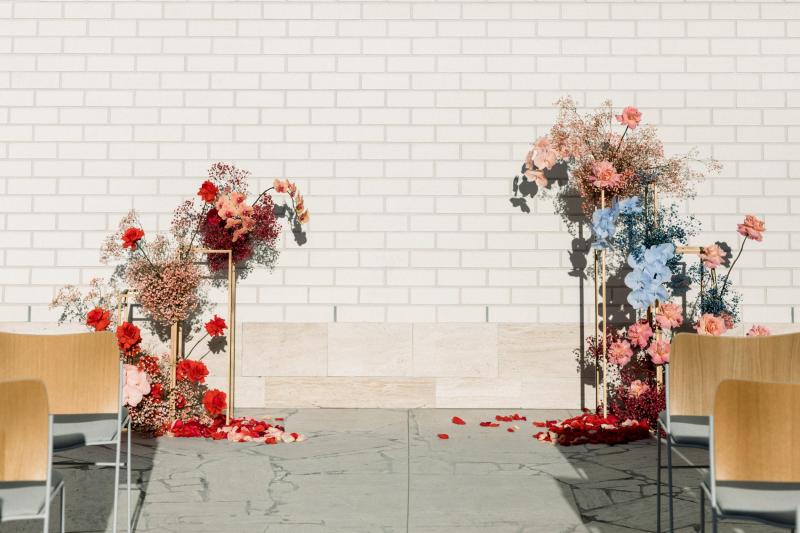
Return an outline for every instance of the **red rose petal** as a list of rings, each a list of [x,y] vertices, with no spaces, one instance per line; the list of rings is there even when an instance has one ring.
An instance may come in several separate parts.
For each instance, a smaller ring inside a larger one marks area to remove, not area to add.
[[[452,418],[452,423],[458,425],[465,425],[466,423],[464,420],[459,417],[455,416],[453,417]]]
[[[511,427],[509,427],[508,429],[507,427],[507,432],[515,432],[515,429]]]
[[[495,422],[488,421],[486,422],[482,422],[481,421],[480,426],[485,427],[499,427],[500,424]]]
[[[441,434],[437,434],[438,438],[444,440],[450,439],[448,434],[440,433]]]

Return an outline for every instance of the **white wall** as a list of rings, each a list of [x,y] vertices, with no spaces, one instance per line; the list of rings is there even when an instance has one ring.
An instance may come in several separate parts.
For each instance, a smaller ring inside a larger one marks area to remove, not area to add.
[[[696,245],[723,239],[735,244],[735,224],[746,211],[765,217],[768,237],[743,256],[740,287],[745,296],[745,321],[788,322],[800,297],[800,126],[800,4],[787,2],[526,2],[352,2],[14,1],[0,6],[0,320],[51,320],[47,305],[59,284],[84,282],[98,272],[98,242],[128,208],[141,209],[149,226],[167,227],[173,205],[194,193],[210,160],[233,160],[268,181],[277,175],[299,178],[312,214],[309,245],[299,250],[289,242],[276,272],[255,275],[240,288],[240,319],[264,321],[333,321],[335,305],[338,321],[484,321],[488,321],[575,322],[578,316],[577,278],[568,276],[570,237],[547,201],[535,201],[531,216],[514,211],[507,201],[510,184],[531,139],[545,132],[554,117],[553,100],[567,93],[592,106],[609,97],[620,105],[637,104],[675,151],[696,145],[725,163],[723,175],[703,183],[689,209],[701,217],[707,231]]]

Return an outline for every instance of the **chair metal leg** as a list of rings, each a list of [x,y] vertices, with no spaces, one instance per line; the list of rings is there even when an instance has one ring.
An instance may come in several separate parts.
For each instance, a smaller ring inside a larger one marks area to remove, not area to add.
[[[700,490],[700,503],[699,507],[700,511],[700,533],[705,533],[705,517],[704,513],[705,501],[705,491],[701,485]]]
[[[47,495],[47,499],[45,503],[44,515],[43,520],[43,533],[49,533],[50,527],[50,510],[52,502],[51,495]]]
[[[131,516],[132,512],[131,497],[131,471],[132,467],[131,458],[131,421],[129,417],[128,421],[127,432],[127,459],[126,463],[127,469],[127,531],[130,533],[132,526]]]
[[[656,433],[657,445],[657,464],[656,487],[656,533],[661,533],[661,456],[661,446],[662,446],[660,434],[660,429],[657,425]]]
[[[116,453],[115,460],[115,470],[113,508],[113,520],[112,529],[113,533],[117,533],[118,504],[119,494],[120,454],[121,456],[121,427],[117,433]]]
[[[667,436],[667,459],[668,481],[668,492],[669,526],[669,530],[670,532],[674,531],[673,495],[673,483],[672,460],[672,448],[670,436]]]
[[[718,523],[718,519],[716,509],[713,502],[711,502],[712,525],[712,531],[713,533],[717,533]]]
[[[61,533],[65,533],[65,490],[66,488],[64,484],[62,484],[61,489],[61,515],[60,519],[61,529]]]

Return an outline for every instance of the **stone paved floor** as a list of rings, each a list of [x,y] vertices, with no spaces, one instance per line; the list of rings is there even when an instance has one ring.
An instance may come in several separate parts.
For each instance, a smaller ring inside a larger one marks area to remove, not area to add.
[[[573,415],[567,411],[519,411],[529,418],[517,433],[507,433],[504,428],[480,428],[477,423],[504,412],[496,410],[398,410],[313,409],[270,412],[274,416],[285,416],[287,429],[308,434],[308,442],[271,446],[208,441],[199,439],[135,439],[135,475],[144,490],[134,492],[136,532],[302,532],[392,532],[499,532],[620,532],[655,531],[655,446],[653,440],[613,447],[600,446],[556,447],[534,441],[531,421]],[[112,470],[67,468],[67,531],[94,532],[105,531],[110,520]],[[676,473],[676,532],[694,532],[699,520],[697,501],[698,472],[682,469]],[[765,532],[782,530],[754,525],[724,524],[719,531]],[[41,526],[34,523],[1,524],[0,532],[41,531]],[[458,427],[449,422],[455,414],[469,423]],[[103,459],[113,459],[112,449],[100,449]],[[690,449],[696,460],[705,461],[704,454]],[[450,433],[450,440],[438,440],[436,433]],[[71,457],[86,457],[86,451],[72,452]],[[249,411],[248,416],[263,416],[265,412]]]

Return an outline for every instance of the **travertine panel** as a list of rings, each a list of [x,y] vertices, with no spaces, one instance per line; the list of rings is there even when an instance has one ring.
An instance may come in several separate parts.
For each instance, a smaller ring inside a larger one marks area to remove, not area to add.
[[[242,329],[242,374],[247,376],[326,376],[327,368],[328,325],[323,323],[244,323]]]
[[[551,325],[502,324],[498,326],[498,353],[499,375],[509,377],[575,377],[579,375],[579,366],[576,350],[581,344],[581,335],[579,325],[569,325],[555,324]]]
[[[411,376],[412,358],[412,324],[356,323],[333,323],[328,325],[328,376]]]
[[[581,408],[581,392],[585,394],[584,401],[585,405],[590,408],[594,403],[594,390],[587,385],[590,385],[589,380],[580,380],[576,377],[570,378],[524,378],[522,382],[521,407],[548,409],[555,408]],[[591,386],[593,387],[593,380]]]
[[[359,407],[392,408],[435,407],[434,380],[425,378],[388,378],[366,377],[357,378],[339,377],[307,377],[303,378],[275,377],[266,377],[265,406],[278,408],[283,407]]]
[[[521,408],[521,378],[437,378],[436,383],[436,407],[494,408],[498,407]]]
[[[418,376],[453,377],[496,377],[498,368],[497,353],[497,324],[444,324],[413,324],[413,375]]]

